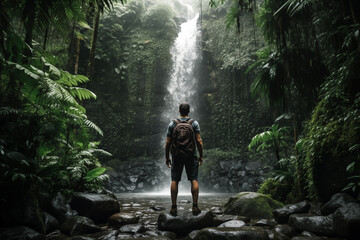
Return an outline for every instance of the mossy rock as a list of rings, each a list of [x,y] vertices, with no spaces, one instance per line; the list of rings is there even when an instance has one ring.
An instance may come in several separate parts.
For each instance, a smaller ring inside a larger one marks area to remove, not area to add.
[[[273,209],[279,208],[283,206],[283,204],[277,201],[266,195],[254,192],[240,192],[236,197],[231,197],[224,207],[224,214],[237,215],[246,216],[252,218],[258,219],[263,218],[273,218],[273,212],[272,214]]]

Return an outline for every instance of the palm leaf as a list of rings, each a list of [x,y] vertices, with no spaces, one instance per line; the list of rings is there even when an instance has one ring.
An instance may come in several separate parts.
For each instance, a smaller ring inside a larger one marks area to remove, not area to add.
[[[90,182],[101,175],[106,171],[106,168],[100,167],[93,169],[88,172],[87,173],[85,178],[87,182]]]
[[[88,99],[92,98],[96,99],[97,96],[91,91],[87,89],[79,87],[68,87],[67,89],[70,93],[72,96],[76,97],[80,100]]]

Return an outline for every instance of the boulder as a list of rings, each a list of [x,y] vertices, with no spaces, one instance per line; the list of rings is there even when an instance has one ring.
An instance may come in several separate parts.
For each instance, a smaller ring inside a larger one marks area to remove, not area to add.
[[[360,204],[358,203],[350,202],[352,203],[348,203],[341,207],[336,210],[334,214],[334,222],[335,230],[338,236],[347,238],[348,239],[359,239],[360,233]]]
[[[277,225],[277,222],[272,219],[260,219],[260,220],[252,224],[252,226],[258,226],[272,229],[273,228]]]
[[[225,222],[219,225],[218,228],[228,228],[241,227],[246,225],[246,223],[240,220],[231,220],[226,222]]]
[[[69,216],[61,226],[61,231],[66,234],[69,235],[77,235],[93,233],[95,232],[99,232],[101,229],[97,226],[94,223],[91,219],[83,216]]]
[[[3,240],[43,240],[45,239],[45,235],[41,234],[30,228],[23,226],[16,226],[18,227],[6,228],[0,228],[0,239]]]
[[[304,201],[294,204],[285,205],[284,207],[278,208],[273,211],[273,215],[274,215],[276,221],[281,224],[283,223],[287,223],[288,220],[290,215],[292,214],[301,213],[306,213],[309,211],[310,207],[310,203],[307,201]]]
[[[214,214],[212,212],[202,211],[198,216],[194,216],[189,212],[178,212],[178,216],[173,216],[167,213],[161,213],[158,218],[158,229],[168,231],[174,232],[180,235],[185,235],[189,233],[194,230],[201,229],[207,227],[211,227],[213,223],[214,218]]]
[[[153,237],[144,237],[128,238],[121,238],[119,239],[134,240],[138,240],[140,238],[142,240],[171,240],[170,238],[162,236],[157,236]]]
[[[126,233],[142,233],[146,231],[145,226],[142,224],[129,224],[122,226],[120,229],[121,232]]]
[[[290,216],[289,221],[289,225],[293,227],[297,230],[300,231],[308,231],[317,234],[317,235],[332,236],[335,234],[333,216],[331,215],[326,216],[322,216],[307,214],[294,214]]]
[[[136,214],[124,213],[114,213],[109,219],[109,225],[115,227],[120,227],[129,224],[134,224],[139,222],[139,218],[141,217],[134,215]]]
[[[290,239],[295,236],[297,235],[297,231],[292,227],[286,224],[284,225],[279,225],[275,226],[275,227],[272,231],[274,235],[274,239],[281,240],[286,240]]]
[[[320,237],[313,237],[301,236],[297,236],[290,239],[293,240],[324,240],[324,238]]]
[[[59,228],[59,223],[57,219],[48,213],[44,212],[43,213],[43,218],[45,229],[45,233],[50,233]]]
[[[334,212],[335,212],[335,210],[344,205],[350,202],[355,202],[356,200],[348,194],[346,193],[337,193],[332,196],[329,202],[325,203],[321,208],[321,214],[324,215],[328,215]]]
[[[205,240],[209,239],[226,240],[244,240],[242,239],[251,240],[268,240],[269,238],[267,233],[263,228],[257,227],[253,227],[243,226],[245,227],[237,228],[206,228],[201,230],[197,232],[192,233],[187,236],[186,240]]]
[[[279,202],[263,194],[258,193],[254,192],[243,192],[234,197],[231,197],[224,207],[224,214],[238,215],[245,216],[253,218],[273,218],[273,213],[272,213],[274,209],[284,206]]]
[[[95,239],[102,240],[117,240],[117,237],[119,233],[119,230],[107,230],[103,231],[91,234],[87,234],[86,236],[91,237]]]
[[[215,215],[215,217],[213,221],[213,227],[216,227],[225,222],[232,220],[241,220],[243,219],[238,219],[238,216],[230,215]],[[246,221],[242,220],[245,222],[250,222],[250,218],[249,220],[248,218],[249,221]]]
[[[103,194],[80,193],[76,193],[70,203],[71,207],[77,211],[78,211],[79,215],[88,217],[92,219],[96,223],[106,223],[111,215],[120,211],[120,207],[119,202],[115,199],[107,195]]]
[[[70,208],[70,205],[65,203],[65,199],[63,195],[59,192],[58,192],[55,197],[51,200],[50,207],[50,214],[51,214],[55,217],[62,223],[66,218],[66,216],[70,216],[78,214]]]

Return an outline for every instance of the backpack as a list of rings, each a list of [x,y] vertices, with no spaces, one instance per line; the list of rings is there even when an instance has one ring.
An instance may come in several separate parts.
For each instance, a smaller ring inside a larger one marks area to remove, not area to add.
[[[194,121],[193,119],[189,119],[185,121],[182,121],[178,119],[173,120],[175,126],[174,130],[173,128],[172,139],[171,152],[173,156],[190,157],[194,155],[195,153],[195,140],[194,131],[192,125]]]

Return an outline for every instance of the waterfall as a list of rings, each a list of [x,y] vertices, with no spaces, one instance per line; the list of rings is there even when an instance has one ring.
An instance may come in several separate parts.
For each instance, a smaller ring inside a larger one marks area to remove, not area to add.
[[[193,102],[196,88],[197,80],[194,75],[194,69],[195,63],[198,58],[198,50],[197,41],[199,37],[199,31],[197,25],[199,14],[196,14],[193,18],[181,25],[181,30],[170,51],[172,56],[173,66],[168,87],[167,86],[168,93],[165,99],[166,105],[166,109],[163,113],[163,117],[169,122],[178,116],[178,107],[181,102],[190,102],[191,112],[195,112],[197,103]]]
[[[193,117],[193,112],[196,112],[196,102],[194,102],[197,85],[197,80],[194,73],[194,67],[199,56],[198,43],[199,36],[200,30],[199,32],[197,21],[199,17],[199,14],[193,15],[192,10],[188,6],[188,16],[194,16],[186,22],[181,25],[181,29],[170,51],[172,57],[173,65],[172,70],[167,88],[168,92],[164,99],[166,104],[164,112],[162,114],[162,119],[168,124],[172,120],[178,117],[179,115],[178,107],[181,102],[188,102],[190,105],[190,116]],[[190,194],[190,184],[187,180],[187,177],[184,170],[181,183],[179,186],[179,194]],[[170,181],[170,170],[167,173],[169,180],[163,187],[163,192],[168,193],[170,187],[169,183]],[[161,145],[164,146],[165,142],[165,137]]]

